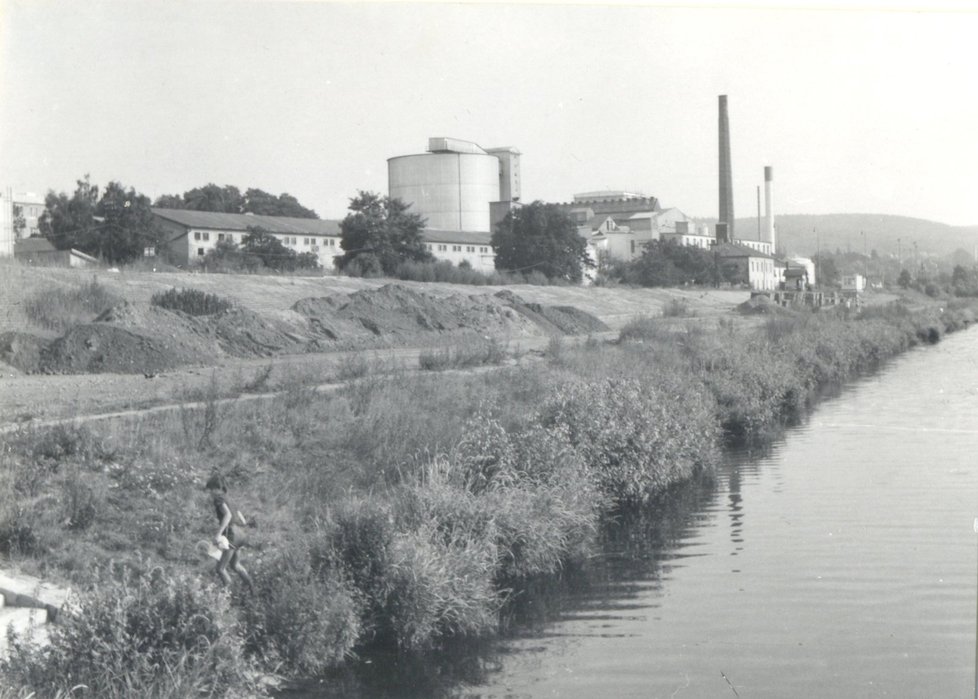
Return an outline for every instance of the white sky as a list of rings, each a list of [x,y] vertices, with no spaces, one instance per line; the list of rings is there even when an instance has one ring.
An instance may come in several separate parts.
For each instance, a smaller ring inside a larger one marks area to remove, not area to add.
[[[835,10],[786,8],[649,7],[630,5],[395,4],[284,2],[0,0],[0,183],[21,191],[70,190],[86,172],[101,186],[114,178],[155,198],[212,182],[290,193],[325,218],[340,218],[359,188],[387,193],[386,158],[425,150],[428,136],[454,136],[488,147],[512,145],[523,151],[523,200],[569,201],[574,192],[602,189],[637,189],[695,216],[717,215],[717,94],[729,94],[736,215],[753,216],[764,164],[774,166],[778,213],[870,212],[916,216],[958,225],[978,223],[978,78],[978,5],[964,2],[943,11],[899,9]]]

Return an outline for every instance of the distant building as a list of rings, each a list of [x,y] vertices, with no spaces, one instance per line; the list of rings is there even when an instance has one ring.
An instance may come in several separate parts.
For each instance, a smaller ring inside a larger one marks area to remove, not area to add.
[[[857,273],[846,273],[841,276],[841,287],[842,291],[852,294],[859,294],[865,292],[867,285],[867,280],[864,275]]]
[[[733,276],[736,282],[748,285],[751,289],[761,291],[768,291],[777,289],[780,282],[776,259],[771,255],[743,245],[738,243],[719,243],[712,248],[726,276]]]
[[[46,238],[35,237],[16,240],[14,244],[14,255],[17,260],[25,263],[40,266],[75,267],[79,268],[93,266],[98,264],[98,259],[75,249],[59,250]]]
[[[178,265],[189,266],[201,263],[208,251],[214,249],[220,241],[230,241],[240,245],[249,232],[249,227],[260,227],[278,239],[283,245],[297,253],[312,253],[316,255],[320,265],[328,269],[334,269],[333,259],[343,254],[340,244],[340,221],[332,220],[196,211],[176,209],[152,208],[157,220],[167,233],[167,244],[173,261]]]
[[[312,253],[316,255],[321,266],[329,270],[335,269],[334,259],[342,255],[340,221],[315,219],[154,208],[153,213],[166,232],[172,261],[181,266],[192,266],[201,263],[209,251],[215,248],[220,241],[231,241],[240,246],[249,232],[249,227],[259,227],[277,238],[283,245],[297,253]],[[475,270],[494,272],[494,256],[490,243],[491,235],[487,232],[447,231],[427,229],[422,232],[423,243],[436,259],[448,261],[456,265],[464,260]]]
[[[46,209],[45,200],[43,196],[30,192],[13,192],[13,203],[15,210],[19,208],[20,214],[24,220],[23,228],[17,233],[17,237],[23,238],[40,236],[39,221]]]

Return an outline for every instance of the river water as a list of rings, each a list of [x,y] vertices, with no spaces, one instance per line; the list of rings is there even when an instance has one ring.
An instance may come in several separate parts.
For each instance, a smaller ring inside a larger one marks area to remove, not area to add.
[[[791,429],[764,454],[733,454],[709,482],[691,484],[662,506],[626,517],[606,532],[604,550],[580,571],[569,572],[562,581],[524,595],[516,606],[512,632],[481,647],[414,664],[380,657],[321,687],[313,696],[514,698],[677,697],[966,697],[974,692],[976,608],[976,536],[972,523],[978,511],[978,331],[953,333],[938,345],[907,352],[876,375],[853,383],[818,407],[804,424]]]

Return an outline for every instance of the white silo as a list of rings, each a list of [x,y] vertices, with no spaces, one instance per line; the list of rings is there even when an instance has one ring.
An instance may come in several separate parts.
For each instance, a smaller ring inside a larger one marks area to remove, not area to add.
[[[500,200],[500,159],[473,143],[449,138],[430,138],[428,153],[388,158],[389,195],[412,205],[410,212],[419,214],[427,220],[426,226],[431,229],[486,232],[490,230],[490,203]]]

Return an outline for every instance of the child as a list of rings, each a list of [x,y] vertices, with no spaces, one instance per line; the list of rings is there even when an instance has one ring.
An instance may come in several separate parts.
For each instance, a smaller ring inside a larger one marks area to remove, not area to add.
[[[231,579],[227,572],[228,567],[239,575],[249,588],[253,588],[252,581],[246,570],[238,563],[239,555],[239,550],[235,545],[235,536],[232,524],[233,513],[226,499],[227,489],[226,481],[223,476],[214,475],[207,481],[205,488],[212,497],[216,515],[220,523],[219,528],[214,540],[221,552],[221,556],[216,565],[216,573],[224,585],[230,585]]]

